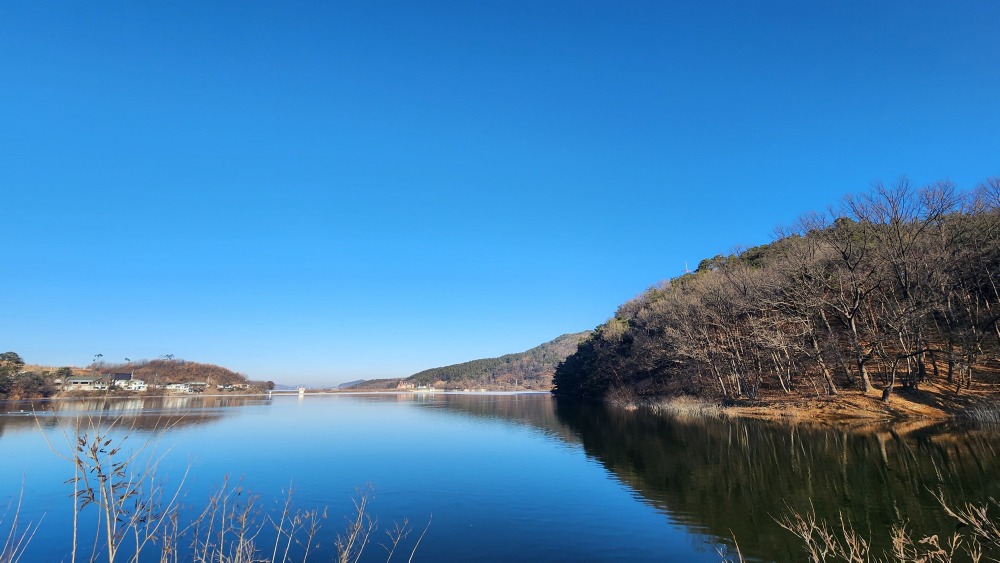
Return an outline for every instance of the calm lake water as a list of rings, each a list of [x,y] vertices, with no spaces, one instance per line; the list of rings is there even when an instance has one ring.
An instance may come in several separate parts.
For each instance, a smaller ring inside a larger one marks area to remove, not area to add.
[[[121,427],[131,427],[133,448],[151,437],[163,458],[157,472],[174,485],[184,480],[185,506],[199,507],[227,476],[260,496],[263,508],[274,509],[291,486],[296,508],[329,507],[324,550],[311,560],[330,560],[333,536],[342,529],[357,487],[374,487],[371,511],[383,528],[406,518],[417,528],[408,545],[432,517],[415,561],[611,561],[616,560],[717,561],[735,534],[744,555],[760,561],[801,561],[800,545],[771,518],[813,506],[819,515],[833,521],[841,513],[877,544],[887,537],[892,523],[904,518],[917,533],[948,535],[955,528],[930,493],[939,490],[955,502],[1000,497],[1000,432],[946,424],[903,434],[888,427],[849,432],[707,418],[677,418],[554,399],[548,395],[390,394],[259,398],[243,397],[181,397],[34,403],[37,417],[17,413],[33,409],[30,403],[0,403],[0,512],[24,490],[23,521],[43,519],[25,557],[25,561],[59,561],[69,552],[72,466],[51,451],[44,436],[60,451],[68,451],[66,434],[77,417],[122,417]],[[381,531],[364,560],[385,561]]]

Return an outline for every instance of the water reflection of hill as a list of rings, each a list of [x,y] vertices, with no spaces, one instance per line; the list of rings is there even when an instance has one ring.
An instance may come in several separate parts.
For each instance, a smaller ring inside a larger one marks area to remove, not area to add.
[[[578,443],[579,440],[573,430],[560,420],[555,411],[555,399],[549,394],[445,394],[435,394],[434,400],[424,402],[425,406],[432,408],[441,408],[479,418],[489,418],[509,423],[522,424],[536,428],[549,435],[559,438],[568,443]]]
[[[994,432],[931,427],[902,437],[887,430],[866,435],[843,433],[827,429],[778,426],[756,421],[711,419],[673,419],[579,402],[559,401],[555,409],[560,421],[575,431],[587,452],[645,498],[683,524],[723,539],[736,535],[744,555],[767,560],[796,560],[802,557],[798,542],[774,523],[772,516],[784,515],[790,507],[804,512],[812,505],[820,516],[833,522],[841,512],[863,536],[870,537],[882,550],[894,522],[908,519],[910,529],[921,534],[950,534],[955,528],[931,496],[930,490],[942,490],[948,499],[977,502],[1000,494],[999,436]]]
[[[125,398],[87,398],[68,400],[13,401],[0,403],[0,437],[5,433],[43,428],[55,428],[77,418],[108,422],[121,418],[119,426],[141,431],[151,431],[168,427],[183,427],[212,423],[224,417],[228,408],[268,403],[270,399],[257,396],[208,396],[195,395]]]

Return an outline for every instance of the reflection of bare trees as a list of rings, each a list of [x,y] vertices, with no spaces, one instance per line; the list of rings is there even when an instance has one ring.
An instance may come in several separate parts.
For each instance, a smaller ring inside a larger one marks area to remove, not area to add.
[[[939,491],[954,502],[979,501],[991,497],[1000,498],[1000,483],[994,478],[1000,471],[1000,439],[995,432],[940,426],[917,427],[904,436],[897,428],[856,428],[850,431],[819,427],[783,426],[756,421],[690,417],[680,420],[600,405],[559,400],[556,411],[560,421],[578,435],[587,454],[598,460],[621,480],[679,522],[727,542],[735,534],[745,555],[771,560],[796,560],[801,558],[801,544],[772,520],[793,509],[803,511],[814,505],[818,517],[834,523],[842,512],[855,530],[864,531],[880,553],[889,539],[892,525],[905,518],[918,533],[949,535],[955,522],[942,511],[933,494]]]

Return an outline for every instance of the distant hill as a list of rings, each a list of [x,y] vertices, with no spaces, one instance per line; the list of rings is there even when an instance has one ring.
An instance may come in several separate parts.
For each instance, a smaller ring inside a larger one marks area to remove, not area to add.
[[[396,389],[399,383],[403,379],[399,378],[389,378],[387,379],[358,380],[342,384],[338,386],[338,390],[368,391],[387,390]]]
[[[585,332],[566,334],[524,352],[509,354],[500,357],[474,360],[467,362],[425,370],[405,378],[397,378],[364,380],[342,384],[339,389],[361,391],[394,390],[401,384],[415,387],[425,385],[441,389],[535,390],[550,390],[556,366],[572,353],[576,352],[578,343],[593,332]]]
[[[566,334],[524,352],[509,354],[495,358],[480,359],[453,365],[425,370],[406,378],[407,383],[447,388],[482,388],[494,390],[509,389],[526,389],[549,390],[552,386],[552,379],[556,366],[568,356],[576,351],[578,343],[591,332],[587,331],[573,334]]]
[[[204,382],[210,385],[242,384],[249,383],[268,388],[274,385],[269,382],[250,382],[244,375],[218,365],[197,362],[180,359],[155,359],[153,360],[142,360],[126,364],[103,363],[98,365],[93,364],[87,369],[87,373],[109,373],[116,372],[133,373],[134,378],[143,380],[151,384],[163,384],[193,382]]]

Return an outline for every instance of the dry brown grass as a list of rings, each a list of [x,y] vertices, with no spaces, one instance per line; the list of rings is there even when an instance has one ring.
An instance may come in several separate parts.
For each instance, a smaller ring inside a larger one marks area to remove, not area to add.
[[[48,366],[42,365],[28,364],[20,368],[24,371],[37,373],[48,372],[53,372],[66,366]],[[92,373],[89,368],[71,367],[72,375],[75,376],[84,376],[89,375]]]
[[[667,399],[653,403],[650,408],[655,412],[666,413],[678,417],[716,416],[722,413],[721,407],[716,403],[692,397],[684,396]]]
[[[975,384],[957,394],[954,387],[936,382],[925,382],[916,390],[896,389],[887,402],[881,401],[881,390],[873,390],[866,394],[856,390],[844,390],[835,396],[769,394],[762,396],[752,404],[745,405],[737,404],[724,407],[722,411],[729,415],[769,420],[779,420],[797,422],[814,422],[838,424],[862,424],[869,422],[892,420],[897,421],[909,421],[915,424],[938,421],[961,416],[980,408],[987,408],[1000,404],[1000,390],[995,385]]]

